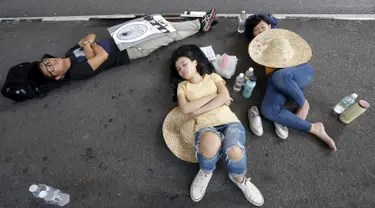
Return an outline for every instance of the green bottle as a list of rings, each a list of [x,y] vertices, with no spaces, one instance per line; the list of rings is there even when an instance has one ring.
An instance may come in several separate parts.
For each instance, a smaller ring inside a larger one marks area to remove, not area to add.
[[[343,123],[348,124],[351,122],[366,111],[370,106],[370,105],[367,101],[363,100],[359,100],[359,101],[351,106],[343,113],[341,115],[339,118]]]

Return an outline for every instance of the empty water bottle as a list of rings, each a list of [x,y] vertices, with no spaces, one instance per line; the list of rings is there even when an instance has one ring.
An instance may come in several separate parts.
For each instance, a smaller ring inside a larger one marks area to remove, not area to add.
[[[246,14],[246,12],[244,11],[242,11],[239,17],[238,29],[238,33],[243,33],[245,30]]]
[[[254,70],[251,66],[245,73],[245,79],[248,80],[249,80],[251,76],[254,76]]]
[[[242,96],[245,98],[249,98],[251,96],[252,92],[256,85],[256,78],[255,76],[251,76],[246,82],[244,86],[244,91],[243,89]]]
[[[34,184],[29,187],[29,191],[36,197],[44,199],[46,203],[53,204],[53,205],[64,206],[70,202],[70,196],[67,194],[62,192],[58,189],[53,188],[49,186],[42,184],[37,184],[39,185]]]
[[[334,107],[333,111],[337,114],[341,114],[352,105],[355,103],[358,96],[356,93],[354,93],[345,97]]]
[[[234,83],[233,90],[235,92],[240,92],[243,86],[245,81],[244,75],[245,74],[241,73],[236,77],[235,85]]]

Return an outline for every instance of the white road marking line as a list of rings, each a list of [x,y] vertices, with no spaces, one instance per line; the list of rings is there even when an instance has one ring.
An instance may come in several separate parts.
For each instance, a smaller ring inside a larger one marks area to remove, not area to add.
[[[117,19],[131,19],[142,16],[147,14],[115,14],[113,15],[98,15],[76,16],[60,16],[38,17],[14,17],[4,18],[0,17],[0,22],[19,21],[86,21],[98,19],[100,20]],[[325,19],[348,20],[375,20],[375,14],[272,14],[278,19]],[[204,12],[198,11],[189,11],[194,15],[190,15],[185,12],[181,14],[161,14],[167,19],[192,18],[201,17]],[[219,18],[237,18],[240,14],[228,14],[222,13],[215,15]],[[246,14],[249,16],[250,14]]]

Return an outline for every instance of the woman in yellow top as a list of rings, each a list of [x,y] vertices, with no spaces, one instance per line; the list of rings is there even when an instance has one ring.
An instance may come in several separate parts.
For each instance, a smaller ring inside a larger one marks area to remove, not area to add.
[[[295,129],[311,133],[326,143],[330,147],[332,151],[336,151],[336,147],[335,143],[326,132],[324,126],[321,122],[312,123],[306,120],[310,106],[304,95],[303,90],[309,86],[314,76],[314,70],[308,62],[312,55],[311,46],[298,35],[290,31],[282,29],[272,29],[271,25],[260,19],[257,23],[255,19],[252,25],[250,24],[247,30],[252,30],[254,38],[249,45],[249,52],[252,59],[259,64],[265,66],[267,78],[267,89],[261,107],[262,115],[268,119],[284,126],[295,128]],[[292,100],[299,106],[295,114],[283,108],[287,100]]]
[[[177,93],[178,103],[182,112],[194,116],[196,125],[196,136],[195,140],[196,148],[196,156],[200,166],[199,171],[191,184],[190,193],[192,200],[196,202],[200,201],[203,197],[214,170],[219,159],[223,155],[229,171],[229,178],[240,188],[247,199],[255,205],[260,206],[264,203],[263,197],[259,190],[245,177],[247,161],[245,143],[246,142],[245,129],[236,116],[230,109],[229,106],[231,99],[224,80],[218,75],[214,73],[208,74],[204,74],[205,70],[207,72],[213,71],[213,66],[204,55],[197,45],[183,45],[174,51],[172,58],[172,64],[171,68],[173,76],[185,81],[178,83]]]

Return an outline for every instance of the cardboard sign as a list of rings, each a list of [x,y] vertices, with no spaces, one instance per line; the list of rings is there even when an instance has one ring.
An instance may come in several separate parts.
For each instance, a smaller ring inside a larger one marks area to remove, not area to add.
[[[147,16],[133,20],[108,28],[110,34],[117,45],[120,51],[122,51],[128,48],[144,42],[148,40],[154,39],[158,37],[163,36],[167,33],[176,32],[175,28],[159,14]]]

